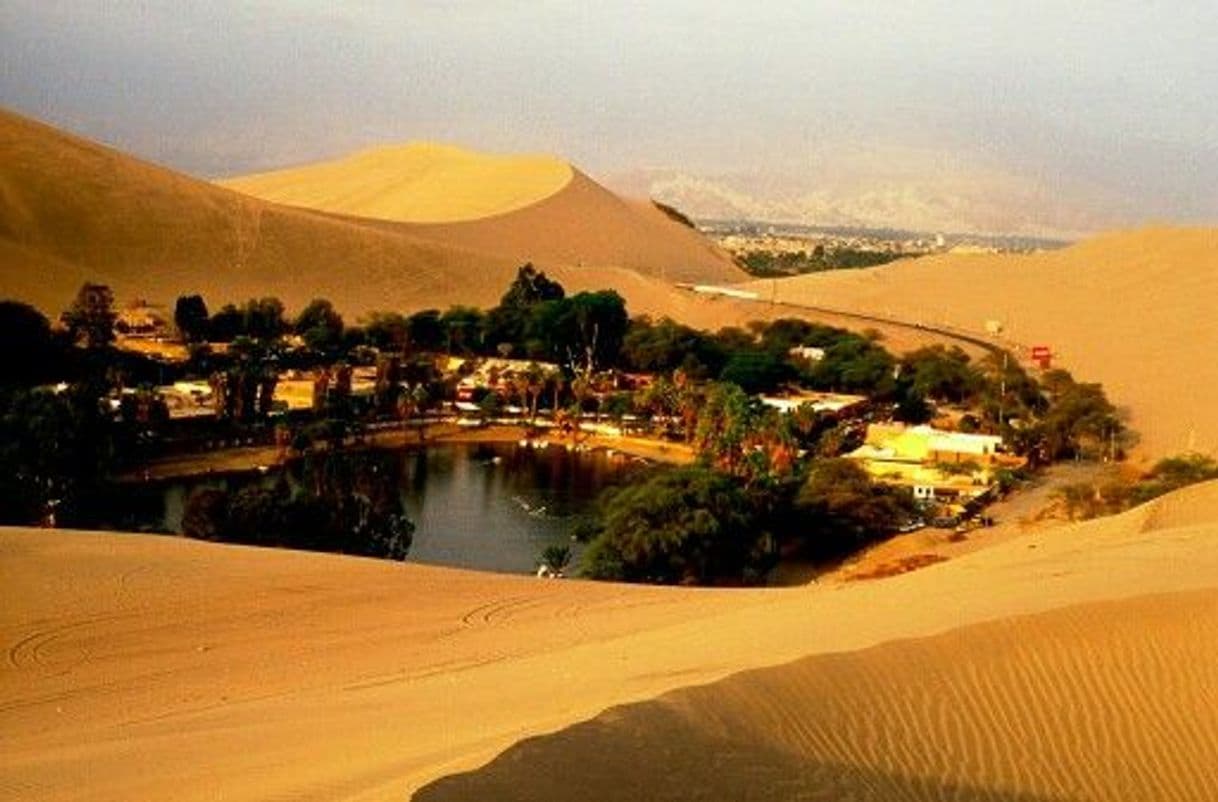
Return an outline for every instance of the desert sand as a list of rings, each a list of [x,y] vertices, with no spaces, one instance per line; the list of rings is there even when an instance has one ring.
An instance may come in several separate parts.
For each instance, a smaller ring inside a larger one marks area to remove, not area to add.
[[[1210,399],[1218,389],[1218,322],[1213,299],[1218,299],[1218,229],[1157,228],[1103,235],[1059,251],[1023,255],[950,255],[909,260],[869,270],[831,272],[771,282],[755,282],[750,286],[785,300],[849,311],[863,311],[931,325],[944,325],[984,335],[986,320],[1001,321],[1005,333],[996,341],[1018,347],[1048,345],[1057,363],[1071,370],[1079,380],[1101,382],[1114,402],[1129,409],[1132,427],[1142,436],[1138,453],[1149,459],[1192,450],[1218,454],[1218,421]]]
[[[8,658],[0,673],[0,721],[5,757],[0,793],[17,799],[402,799],[419,790],[419,799],[740,798],[1203,800],[1218,794],[1212,767],[1218,759],[1218,637],[1218,483],[1210,483],[1110,519],[1048,530],[892,579],[782,590],[698,590],[552,581],[135,535],[8,530],[0,532],[0,627]]]
[[[270,203],[176,173],[0,109],[0,296],[30,302],[56,318],[86,280],[110,284],[121,304],[137,298],[171,305],[179,294],[201,292],[213,308],[252,297],[278,296],[294,311],[316,297],[329,298],[350,321],[376,310],[412,311],[458,304],[494,306],[522,262],[530,259],[558,278],[569,291],[615,289],[626,298],[631,313],[667,316],[707,329],[796,314],[839,326],[860,327],[859,320],[771,305],[692,295],[671,282],[733,283],[746,277],[725,255],[692,229],[671,220],[650,203],[620,199],[574,169],[560,190],[515,211],[462,222],[412,224],[354,217]],[[930,332],[867,322],[888,337],[886,344],[898,351],[943,340]]]
[[[216,183],[239,192],[286,205],[304,207],[353,216],[405,222],[434,223],[477,219],[508,213],[550,197],[569,183],[574,174],[569,164],[549,156],[511,156],[484,154],[441,143],[414,142],[403,145],[373,148],[333,161],[221,180]]]
[[[734,281],[744,277],[727,255],[691,229],[672,220],[650,204],[622,200],[577,172],[556,192],[520,210],[466,222],[429,225],[379,221],[270,203],[153,165],[11,113],[0,111],[0,296],[32,302],[52,316],[63,310],[86,279],[111,285],[121,302],[138,297],[171,305],[179,294],[201,292],[212,306],[270,295],[279,296],[290,309],[300,309],[314,297],[328,297],[351,320],[374,310],[411,311],[454,304],[494,305],[524,260],[574,276],[572,288],[611,287],[623,268],[659,280]],[[490,192],[487,202],[502,203],[501,193]]]

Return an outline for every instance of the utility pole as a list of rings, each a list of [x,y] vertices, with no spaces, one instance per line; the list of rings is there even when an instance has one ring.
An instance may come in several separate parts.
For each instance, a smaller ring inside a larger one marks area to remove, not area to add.
[[[1006,384],[1006,376],[1008,364],[1009,353],[1004,348],[1000,382],[1000,398],[999,421],[1000,428],[1005,422],[1005,406]]]

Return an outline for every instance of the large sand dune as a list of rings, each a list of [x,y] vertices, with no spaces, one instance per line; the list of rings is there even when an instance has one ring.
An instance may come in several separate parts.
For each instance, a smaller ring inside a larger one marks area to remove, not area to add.
[[[357,217],[394,221],[408,225],[399,229],[426,240],[504,257],[518,264],[527,261],[551,265],[624,267],[675,281],[731,281],[744,275],[730,263],[730,257],[695,231],[674,221],[650,202],[623,200],[564,162],[548,157],[493,157],[441,145],[410,145],[364,152],[341,160],[221,181],[221,185],[270,201]]]
[[[1218,454],[1218,421],[1212,400],[1218,389],[1218,229],[1161,229],[1109,234],[1057,251],[1025,255],[950,255],[905,261],[874,269],[826,273],[778,281],[776,292],[778,299],[852,311],[863,311],[931,325],[945,324],[983,335],[986,320],[1002,321],[1007,341],[1026,346],[1045,344],[1081,380],[1102,382],[1114,401],[1131,409],[1133,427],[1142,435],[1141,452],[1151,458],[1193,449]],[[767,293],[774,291],[769,281],[754,285]]]
[[[217,183],[246,194],[280,203],[362,217],[407,222],[455,222],[508,213],[550,197],[569,183],[574,173],[568,164],[548,156],[493,156],[435,143],[417,142],[400,146],[369,149],[338,160],[223,180]]]
[[[1119,517],[1027,536],[921,571],[882,581],[771,591],[696,590],[545,581],[329,556],[221,546],[162,537],[13,530],[0,531],[0,629],[8,659],[0,670],[1,796],[43,799],[400,799],[445,775],[469,771],[423,790],[422,799],[553,798],[677,798],[1202,800],[1213,798],[1218,720],[1214,614],[1218,612],[1218,482],[1188,491],[1183,512],[1164,512],[1177,496]]]
[[[543,267],[576,272],[571,286],[609,287],[622,267],[654,276],[715,281],[737,279],[743,274],[701,236],[650,207],[625,202],[574,172],[562,190],[523,209],[470,223],[431,226],[368,220],[269,203],[161,168],[24,118],[0,110],[0,296],[29,300],[53,315],[64,309],[84,279],[109,283],[122,301],[137,296],[170,303],[181,293],[202,292],[212,304],[274,294],[296,309],[315,297],[328,297],[351,318],[376,309],[412,310],[455,303],[495,304],[518,266],[529,257]]]

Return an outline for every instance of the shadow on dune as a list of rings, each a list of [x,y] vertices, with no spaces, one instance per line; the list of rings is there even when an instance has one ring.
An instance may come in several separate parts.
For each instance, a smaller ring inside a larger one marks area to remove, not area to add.
[[[1212,645],[1218,641],[1218,591],[1203,591],[1081,606],[971,626],[929,638],[894,642],[857,652],[811,656],[786,665],[740,673],[711,684],[677,690],[650,701],[619,707],[557,733],[521,741],[479,770],[440,779],[414,795],[418,802],[461,800],[824,800],[860,802],[1059,802],[1063,800],[1218,800],[1218,710],[1212,704],[1218,681]]]
[[[920,800],[951,800],[955,802],[1063,802],[1067,798],[955,784],[934,778],[913,777],[857,766],[815,761],[781,749],[733,738],[712,736],[663,706],[647,703],[615,710],[551,736],[530,739],[517,744],[480,770],[443,778],[415,793],[414,802],[446,802],[484,800],[595,800],[599,802],[703,801],[780,802],[797,799],[812,802],[899,802]]]

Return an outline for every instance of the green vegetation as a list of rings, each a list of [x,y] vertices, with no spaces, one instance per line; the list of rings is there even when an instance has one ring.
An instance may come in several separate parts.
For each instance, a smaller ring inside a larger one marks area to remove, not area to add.
[[[1063,486],[1057,494],[1068,517],[1072,520],[1085,520],[1119,513],[1169,493],[1197,483],[1218,480],[1218,461],[1202,454],[1188,454],[1163,459],[1146,475],[1132,483],[1116,479],[1100,484],[1081,482]]]
[[[917,515],[912,498],[903,490],[875,483],[857,463],[842,459],[827,459],[814,462],[794,501],[794,510],[798,528],[791,538],[804,554],[820,558],[845,556],[890,534]]]
[[[234,491],[211,488],[199,488],[188,498],[183,516],[183,529],[186,536],[213,541],[341,553],[400,560],[407,556],[415,527],[401,508],[394,460],[368,455],[329,453],[307,460],[300,485],[294,488],[282,476],[271,485],[255,482]]]
[[[584,556],[583,573],[590,578],[671,584],[741,583],[758,581],[774,558],[757,494],[748,493],[730,476],[702,467],[661,470],[642,481],[613,490],[602,502],[602,513],[588,533],[592,540]]]
[[[194,343],[206,341],[209,333],[210,318],[206,304],[201,295],[180,296],[175,304],[174,323],[185,342]]]
[[[855,393],[869,398],[868,420],[926,421],[950,406],[961,430],[996,433],[1034,465],[1058,459],[1119,458],[1130,437],[1099,385],[1080,383],[1060,369],[1035,378],[1005,353],[974,361],[959,348],[926,347],[897,358],[876,338],[793,318],[702,332],[667,319],[629,318],[623,299],[613,291],[568,293],[544,273],[524,264],[496,307],[485,312],[468,307],[373,314],[359,326],[349,326],[328,299],[316,299],[291,320],[275,297],[227,305],[211,316],[201,295],[184,295],[175,306],[175,323],[191,346],[190,362],[174,367],[114,350],[112,297],[107,287],[86,284],[65,316],[62,335],[29,306],[0,302],[0,330],[28,347],[10,350],[0,389],[1,518],[14,524],[47,519],[88,525],[111,475],[175,444],[234,439],[278,444],[309,461],[336,455],[371,426],[396,421],[423,439],[426,412],[456,397],[458,380],[477,369],[476,359],[465,361],[462,372],[443,374],[444,356],[517,357],[553,363],[492,372],[466,399],[487,419],[511,413],[536,424],[543,403],[555,429],[579,443],[582,418],[591,415],[637,432],[687,442],[699,457],[697,467],[651,477],[617,494],[590,525],[587,570],[591,575],[662,582],[757,582],[781,551],[822,559],[847,553],[898,529],[911,517],[905,494],[876,485],[852,463],[834,460],[860,445],[866,422],[817,413],[810,405],[782,414],[758,395],[802,389]],[[192,502],[189,527],[199,537],[395,556],[404,552],[407,522],[377,494],[322,468],[324,479],[296,487],[260,486],[221,496],[209,491]],[[212,388],[215,417],[202,423],[171,422],[150,381],[162,384],[178,376],[206,376]],[[313,408],[285,414],[273,407],[275,389],[284,369],[312,371]],[[1175,486],[1209,468],[1184,463],[1164,466],[1144,494]],[[65,393],[35,387],[58,379],[72,383]],[[353,393],[353,372],[362,368],[364,389]]]
[[[571,547],[564,545],[551,545],[542,550],[540,563],[553,574],[561,576],[571,562],[572,556]]]
[[[813,460],[804,474],[772,475],[742,479],[705,463],[691,467],[661,469],[629,484],[606,491],[591,522],[583,525],[579,536],[590,541],[582,563],[583,574],[591,578],[666,584],[760,584],[783,552],[817,560],[839,558],[890,535],[916,516],[911,497],[902,491],[875,483],[856,463],[839,459]]]
[[[832,270],[865,268],[885,264],[905,257],[904,254],[846,248],[827,249],[818,244],[810,251],[783,251],[753,250],[737,256],[737,260],[746,271],[757,277],[780,277]]]
[[[1210,457],[1198,454],[1190,454],[1161,460],[1148,475],[1141,480],[1132,493],[1131,499],[1134,504],[1141,503],[1193,484],[1218,479],[1218,461]]]
[[[67,378],[74,374],[73,351],[69,335],[54,333],[48,320],[37,310],[27,305],[11,301],[0,301],[0,341],[6,344],[0,376],[0,387],[24,387]]]
[[[671,205],[665,204],[658,201],[652,200],[652,204],[660,211],[674,221],[688,228],[696,230],[696,226],[692,220],[686,215]]]
[[[108,286],[86,283],[80,290],[72,305],[63,314],[61,319],[72,342],[83,342],[90,349],[104,348],[115,340],[114,328],[117,316],[113,309],[113,294]]]

